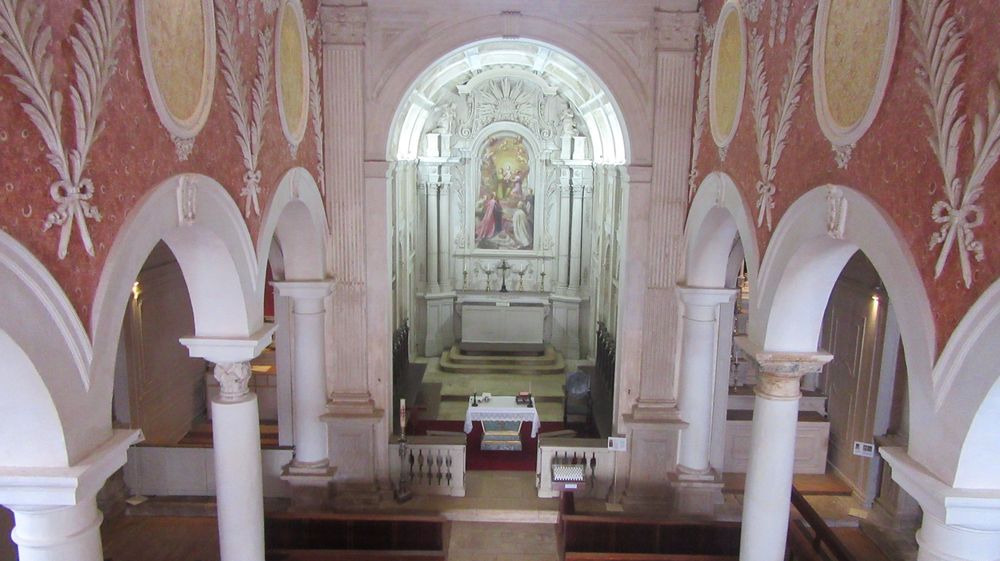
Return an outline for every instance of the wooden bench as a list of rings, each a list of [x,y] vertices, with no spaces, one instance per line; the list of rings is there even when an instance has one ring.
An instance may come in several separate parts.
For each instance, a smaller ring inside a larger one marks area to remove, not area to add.
[[[564,493],[561,499],[558,538],[561,558],[570,561],[736,561],[739,555],[740,523],[682,520],[671,520],[617,516],[576,514],[572,494]]]
[[[265,517],[266,561],[387,561],[401,559],[445,561],[449,522],[441,516],[425,514],[337,513],[272,513]]]

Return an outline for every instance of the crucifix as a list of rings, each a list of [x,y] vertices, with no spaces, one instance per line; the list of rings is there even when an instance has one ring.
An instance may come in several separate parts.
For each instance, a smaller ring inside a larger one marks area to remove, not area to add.
[[[500,291],[502,293],[508,292],[506,285],[506,272],[511,268],[506,261],[506,259],[502,259],[500,264],[496,268],[502,271],[502,285]]]

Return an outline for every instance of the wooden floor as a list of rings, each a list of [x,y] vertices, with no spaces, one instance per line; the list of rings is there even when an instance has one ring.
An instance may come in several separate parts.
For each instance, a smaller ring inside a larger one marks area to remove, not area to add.
[[[831,474],[799,474],[794,476],[793,485],[804,495],[818,495],[822,496],[837,495],[851,495],[851,488],[835,475]],[[745,491],[745,474],[739,473],[723,473],[724,488],[723,492],[741,494]]]
[[[190,447],[202,447],[207,448],[212,447],[213,439],[211,421],[203,421],[195,424],[191,430],[178,442],[177,446]],[[261,446],[265,448],[278,446],[278,423],[265,421],[260,423],[261,441]]]

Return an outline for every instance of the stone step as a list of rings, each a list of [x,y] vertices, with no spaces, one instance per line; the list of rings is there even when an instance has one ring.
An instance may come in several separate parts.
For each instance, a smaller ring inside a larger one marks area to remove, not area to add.
[[[556,362],[549,364],[524,365],[514,364],[492,363],[464,363],[458,364],[451,362],[447,354],[442,356],[439,365],[440,370],[444,372],[462,374],[521,374],[534,375],[563,374],[566,368],[565,363],[560,356]]]
[[[516,364],[521,365],[554,364],[561,358],[552,346],[547,346],[543,352],[537,353],[513,353],[462,351],[457,345],[452,347],[445,353],[453,364]]]

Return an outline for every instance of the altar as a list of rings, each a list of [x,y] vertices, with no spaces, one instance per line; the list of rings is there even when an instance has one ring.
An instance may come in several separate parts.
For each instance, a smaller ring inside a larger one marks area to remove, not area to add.
[[[470,396],[463,429],[467,433],[472,432],[474,421],[482,422],[484,434],[480,449],[487,450],[521,451],[520,428],[522,422],[531,422],[531,437],[536,439],[540,426],[540,418],[532,400],[531,404],[518,404],[514,396],[492,396],[489,401],[483,401]]]
[[[461,337],[460,348],[467,351],[494,350],[544,351],[544,326],[549,304],[548,299],[543,296],[503,293],[484,295],[462,295],[457,299],[461,316]]]

